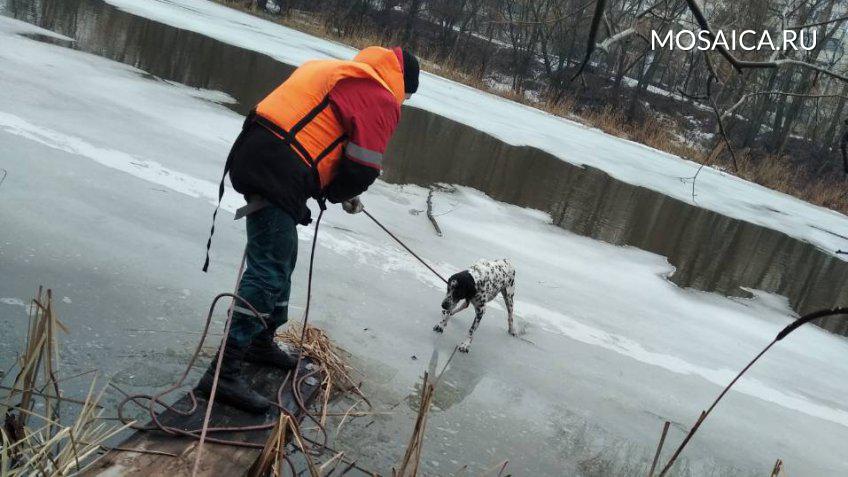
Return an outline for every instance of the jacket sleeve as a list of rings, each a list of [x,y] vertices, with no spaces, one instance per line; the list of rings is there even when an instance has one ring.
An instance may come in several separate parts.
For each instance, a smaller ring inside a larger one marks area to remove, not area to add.
[[[389,141],[397,126],[400,114],[400,108],[392,94],[378,83],[370,79],[345,79],[336,84],[330,94],[330,103],[346,134],[347,140],[343,150],[343,156],[333,179],[324,190],[326,198],[334,204],[353,198],[365,191],[379,176],[382,170],[383,156]]]

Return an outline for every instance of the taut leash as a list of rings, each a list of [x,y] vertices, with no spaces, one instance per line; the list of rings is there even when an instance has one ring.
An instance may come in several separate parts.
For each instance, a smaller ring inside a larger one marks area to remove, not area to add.
[[[372,220],[377,225],[399,244],[407,251],[447,285],[448,282],[442,275],[429,265],[429,264],[413,251],[402,241],[377,220],[374,216],[370,214],[367,210],[363,209],[362,212]]]

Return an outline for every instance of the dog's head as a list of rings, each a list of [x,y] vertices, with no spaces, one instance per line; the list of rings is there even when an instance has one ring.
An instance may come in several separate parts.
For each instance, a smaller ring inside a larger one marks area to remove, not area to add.
[[[469,299],[473,297],[476,292],[476,288],[474,280],[469,272],[467,270],[451,275],[448,281],[446,295],[442,302],[442,306],[443,310],[451,310],[455,307],[457,303],[464,299]]]

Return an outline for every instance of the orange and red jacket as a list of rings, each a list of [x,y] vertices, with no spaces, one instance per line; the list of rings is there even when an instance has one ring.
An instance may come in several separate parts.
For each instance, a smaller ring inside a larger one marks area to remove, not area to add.
[[[224,177],[229,176],[235,190],[244,195],[257,206],[270,203],[286,212],[297,222],[306,225],[310,220],[310,212],[306,204],[309,197],[325,198],[335,203],[354,197],[367,189],[379,175],[387,145],[399,122],[401,104],[404,98],[403,59],[401,50],[370,47],[363,50],[351,61],[331,60],[310,61],[295,70],[289,78],[266,97],[248,117],[230,152],[218,192],[219,206],[224,193]],[[203,271],[209,267],[209,252],[218,209],[216,206]]]
[[[333,60],[320,60],[307,62],[300,67],[283,83],[258,104],[255,114],[261,119],[260,123],[269,128],[293,149],[304,163],[315,170],[323,194],[333,202],[345,200],[364,191],[377,176],[382,167],[383,155],[400,118],[400,108],[404,98],[404,86],[402,56],[399,49],[392,50],[379,47],[370,47],[363,50],[351,61]],[[342,174],[338,182],[359,182],[333,185],[340,171],[353,170],[352,174]],[[363,167],[371,173],[356,172]],[[360,166],[353,168],[347,161]]]

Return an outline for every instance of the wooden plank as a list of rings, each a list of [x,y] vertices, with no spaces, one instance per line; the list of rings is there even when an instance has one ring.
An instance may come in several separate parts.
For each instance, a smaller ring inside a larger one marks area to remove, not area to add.
[[[139,476],[165,475],[170,476],[191,475],[194,464],[197,440],[180,436],[175,436],[159,431],[138,431],[121,443],[119,447],[172,453],[179,456],[157,455],[119,450],[111,450],[82,475],[88,477]],[[199,475],[210,476],[242,476],[259,454],[259,449],[205,443]],[[216,402],[213,407],[209,427],[242,427],[276,422],[278,415],[275,406],[264,415],[250,414],[227,405]],[[245,364],[244,375],[251,387],[269,399],[276,400],[276,393],[286,374],[277,369]],[[160,413],[157,417],[162,424],[184,430],[201,429],[207,404],[206,399],[198,398],[198,406],[194,413],[188,416],[169,410]],[[270,429],[261,431],[213,433],[208,435],[223,439],[244,441],[264,444],[270,433]],[[319,393],[322,377],[320,373],[302,384],[301,393],[307,407]],[[304,417],[294,399],[290,381],[283,390],[282,405],[300,420]],[[190,396],[186,394],[173,405],[177,410],[188,410],[191,406]],[[300,377],[309,373],[311,364],[305,358],[301,364]]]

